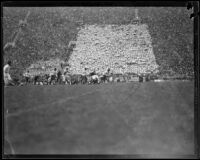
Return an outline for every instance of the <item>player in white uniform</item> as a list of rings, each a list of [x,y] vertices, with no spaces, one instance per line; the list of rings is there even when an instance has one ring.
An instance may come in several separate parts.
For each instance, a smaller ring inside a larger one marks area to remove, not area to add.
[[[91,79],[92,77],[92,83],[95,83],[93,84],[98,83],[99,83],[99,77],[96,72],[95,69],[92,73]]]
[[[6,86],[10,85],[14,85],[12,81],[12,79],[10,75],[11,61],[7,61],[9,62],[4,66],[3,70],[4,72],[4,82]]]
[[[67,81],[67,79],[68,75],[67,75],[69,72],[67,67],[65,68],[64,69],[62,76],[62,80],[64,84],[68,84]]]

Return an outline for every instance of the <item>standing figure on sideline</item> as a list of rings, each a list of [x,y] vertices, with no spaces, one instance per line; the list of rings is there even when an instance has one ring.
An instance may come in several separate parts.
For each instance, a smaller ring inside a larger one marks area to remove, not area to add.
[[[12,79],[10,75],[11,61],[9,60],[6,65],[5,65],[3,69],[4,73],[4,82],[5,86],[14,85],[14,82],[13,84]]]
[[[61,70],[58,70],[57,75],[56,82],[59,84],[61,84],[62,80],[62,74]]]
[[[113,82],[113,72],[112,74],[110,68],[108,68],[107,71],[106,75],[107,77],[108,82]]]
[[[85,68],[81,77],[81,82],[82,84],[86,84],[87,82],[87,68]]]

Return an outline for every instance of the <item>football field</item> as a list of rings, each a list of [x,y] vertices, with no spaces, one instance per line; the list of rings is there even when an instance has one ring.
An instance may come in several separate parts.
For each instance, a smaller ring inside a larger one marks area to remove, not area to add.
[[[93,85],[76,85],[70,86],[66,85],[46,86],[28,86],[10,87],[4,88],[4,135],[7,139],[4,146],[4,152],[10,153],[10,145],[14,154],[106,154],[135,155],[140,154],[161,155],[190,155],[194,154],[194,81],[188,81],[184,82],[178,81],[154,83],[156,82],[136,83],[120,83]]]

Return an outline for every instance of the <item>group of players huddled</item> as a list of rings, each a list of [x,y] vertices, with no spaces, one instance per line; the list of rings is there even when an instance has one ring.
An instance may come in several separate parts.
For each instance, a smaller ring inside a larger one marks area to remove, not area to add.
[[[50,73],[42,74],[32,75],[28,69],[23,75],[21,80],[12,79],[10,75],[11,61],[7,61],[9,62],[4,66],[4,84],[5,86],[24,85],[32,84],[37,85],[46,85],[65,84],[73,85],[76,84],[95,84],[111,82],[113,81],[112,73],[111,72],[109,67],[105,73],[101,75],[96,73],[95,69],[93,72],[92,72],[88,74],[70,74],[69,72],[69,68],[67,67],[63,69],[59,70],[61,69],[54,68]],[[87,69],[88,68],[85,68],[85,72]]]

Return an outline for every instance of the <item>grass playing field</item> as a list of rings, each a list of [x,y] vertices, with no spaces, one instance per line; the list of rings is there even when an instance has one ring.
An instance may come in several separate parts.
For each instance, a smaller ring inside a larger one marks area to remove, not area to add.
[[[9,140],[16,154],[130,154],[143,154],[160,155],[161,158],[164,154],[173,155],[187,155],[194,154],[194,81],[185,82],[177,81],[171,82],[163,82],[157,83],[153,82],[139,83],[123,83],[92,85],[84,85],[70,86],[66,85],[48,86],[32,86],[8,87],[4,89],[5,128],[5,135]],[[5,152],[9,152],[9,145],[4,145]]]

